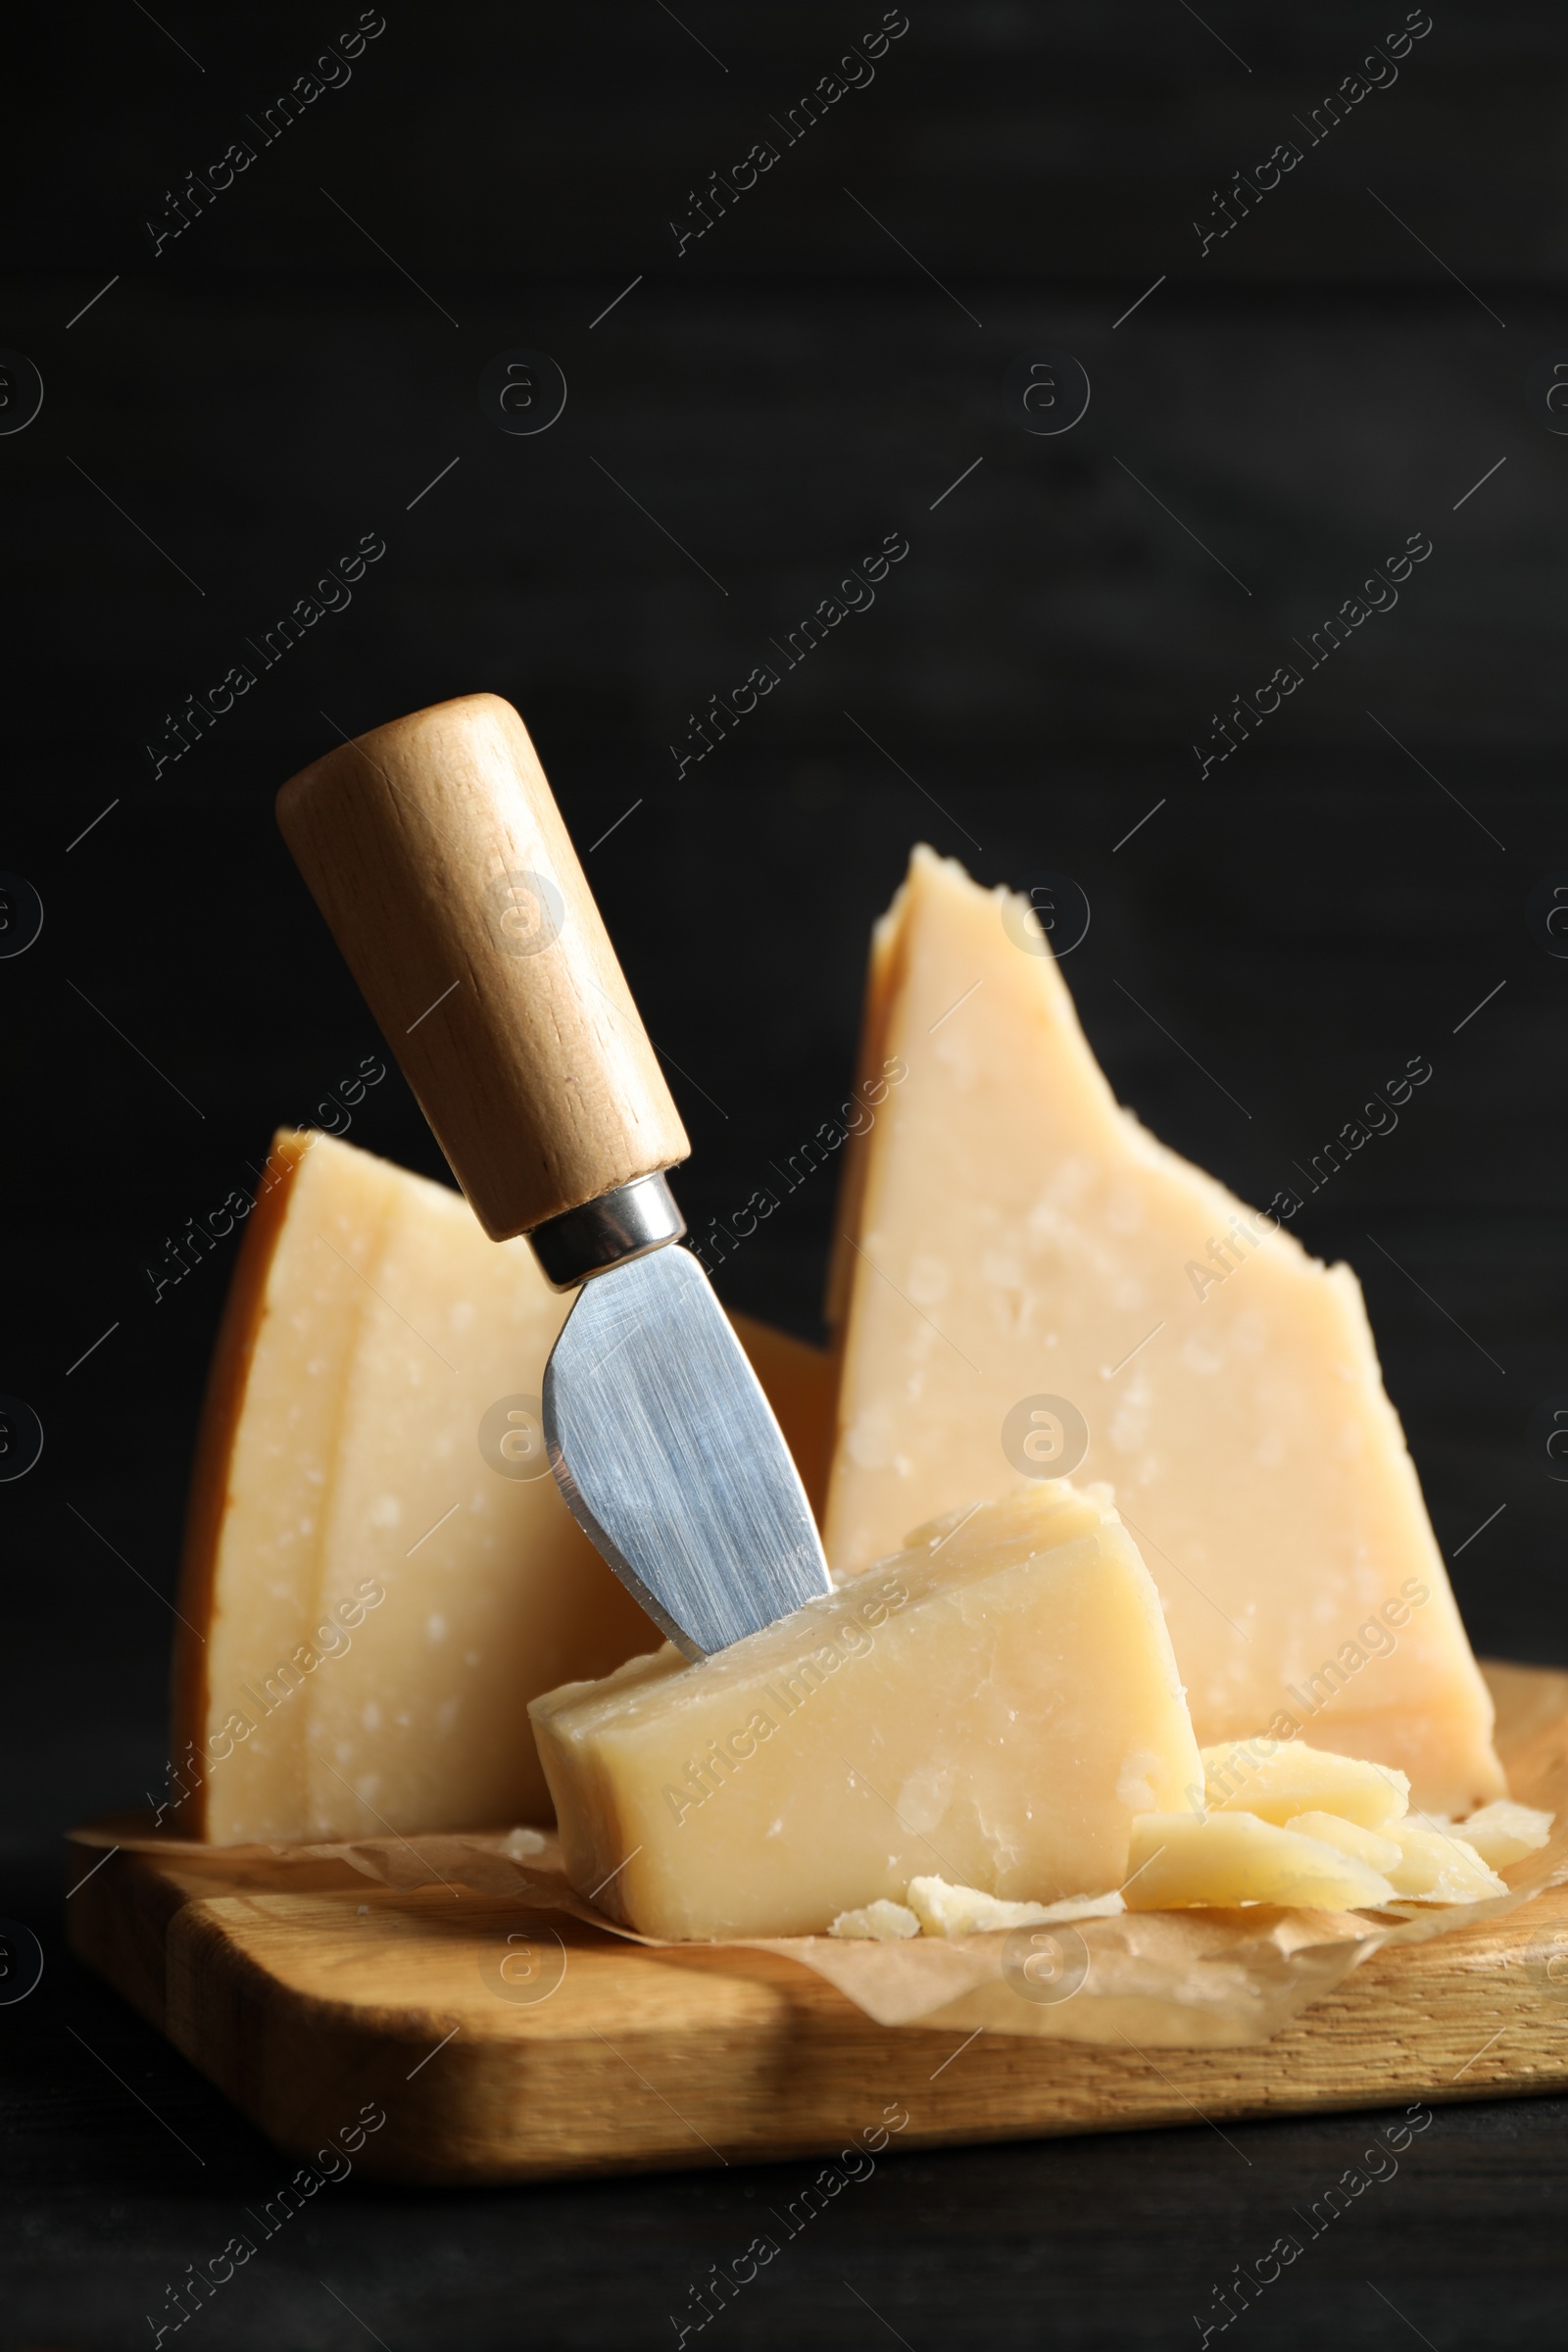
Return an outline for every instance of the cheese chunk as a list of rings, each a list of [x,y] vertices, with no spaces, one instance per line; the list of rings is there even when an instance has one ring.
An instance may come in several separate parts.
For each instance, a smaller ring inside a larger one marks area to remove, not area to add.
[[[830,1306],[841,1348],[839,1429],[824,1531],[834,1568],[863,1568],[951,1495],[995,1495],[1032,1463],[1109,1483],[1160,1592],[1200,1742],[1271,1732],[1403,1769],[1422,1802],[1457,1814],[1504,1790],[1491,1740],[1493,1706],[1466,1641],[1396,1417],[1387,1397],[1354,1274],[1311,1260],[1291,1233],[1154,1141],[1115,1100],[1082,1033],[1062,975],[1029,906],[921,848],[874,943],[861,1069],[895,1072],[875,1116],[848,1145]]]
[[[215,1357],[190,1494],[174,1691],[174,1754],[194,1753],[196,1788],[170,1826],[216,1842],[330,1838],[549,1820],[549,1800],[525,1708],[528,1697],[569,1677],[602,1673],[661,1638],[571,1518],[549,1472],[530,1400],[538,1400],[545,1359],[572,1300],[550,1290],[525,1241],[492,1245],[460,1196],[325,1135],[279,1134],[240,1251]],[[819,1452],[823,1359],[800,1344],[754,1326],[741,1333]]]
[[[1387,1835],[1400,1846],[1400,1861],[1388,1875],[1396,1895],[1433,1903],[1467,1903],[1506,1894],[1509,1888],[1463,1838],[1406,1820],[1390,1826]]]
[[[898,1940],[912,1938],[920,1935],[921,1923],[915,1912],[906,1905],[879,1897],[869,1905],[840,1913],[829,1925],[828,1935],[844,1939]]]
[[[531,1709],[572,1886],[638,1931],[670,1938],[819,1934],[847,1910],[899,1899],[935,1866],[955,1885],[1012,1901],[1048,1901],[1119,1882],[1134,1815],[1180,1805],[1201,1770],[1154,1589],[1132,1542],[1102,1501],[1062,1487],[1031,1487],[961,1515],[875,1570],[704,1661],[689,1665],[673,1649],[535,1700]]]
[[[1477,1812],[1457,1827],[1460,1838],[1492,1870],[1500,1870],[1547,1844],[1554,1816],[1550,1813],[1501,1799]]]
[[[972,1887],[951,1886],[939,1876],[929,1875],[912,1879],[906,1896],[923,1935],[953,1936],[1045,1924],[1051,1917],[1051,1906],[1035,1902],[1005,1901]]]
[[[1392,1768],[1318,1749],[1298,1740],[1275,1742],[1258,1740],[1203,1749],[1204,1804],[1211,1810],[1239,1808],[1280,1825],[1312,1808],[1377,1830],[1406,1813],[1410,1787],[1404,1775]]]
[[[1363,1861],[1317,1838],[1301,1835],[1244,1811],[1143,1816],[1133,1825],[1125,1897],[1127,1909],[1140,1911],[1209,1906],[1235,1907],[1253,1903],[1337,1910],[1383,1907],[1393,1896],[1390,1881]]]
[[[1327,1811],[1307,1811],[1292,1818],[1283,1825],[1295,1834],[1320,1840],[1363,1863],[1372,1870],[1386,1877],[1400,1865],[1402,1849],[1393,1838]]]

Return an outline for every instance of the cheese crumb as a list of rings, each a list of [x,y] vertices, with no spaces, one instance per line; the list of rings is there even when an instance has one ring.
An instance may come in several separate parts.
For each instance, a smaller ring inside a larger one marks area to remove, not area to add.
[[[1115,1916],[1128,1909],[1123,1894],[1118,1888],[1099,1895],[1064,1898],[1044,1907],[1044,1916],[1041,1924],[1050,1925],[1064,1924],[1087,1919]]]
[[[839,1914],[827,1932],[836,1936],[884,1939],[905,1938],[920,1934],[945,1936],[1057,1924],[1119,1914],[1127,1908],[1119,1891],[1064,1898],[1048,1905],[1004,1901],[972,1887],[951,1886],[936,1876],[916,1879],[908,1888],[911,1906],[881,1898],[868,1905]]]
[[[1048,1907],[1036,1902],[1006,1901],[970,1886],[953,1886],[938,1876],[922,1876],[910,1881],[906,1897],[924,1935],[951,1936],[1047,1924]]]
[[[886,1898],[878,1898],[868,1905],[840,1913],[830,1924],[828,1934],[835,1937],[850,1939],[896,1940],[915,1937],[920,1932],[920,1922],[915,1913],[905,1905]]]

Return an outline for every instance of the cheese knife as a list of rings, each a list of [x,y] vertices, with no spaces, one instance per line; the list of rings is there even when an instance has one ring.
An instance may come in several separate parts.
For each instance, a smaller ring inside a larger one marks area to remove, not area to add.
[[[526,729],[509,703],[482,693],[416,711],[335,748],[281,787],[276,811],[285,840],[484,1231],[497,1242],[524,1233],[549,1283],[578,1293],[544,1372],[542,1410],[550,1462],[568,1506],[606,1560],[666,1636],[694,1660],[724,1647],[831,1589],[821,1544],[795,1466],[766,1397],[695,1255],[678,1245],[686,1230],[667,1178],[691,1148]]]

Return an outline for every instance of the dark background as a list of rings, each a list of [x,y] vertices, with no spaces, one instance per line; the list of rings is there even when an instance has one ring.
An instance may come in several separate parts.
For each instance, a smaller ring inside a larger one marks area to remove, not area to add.
[[[1568,970],[1526,926],[1531,888],[1568,865],[1562,783],[1567,449],[1525,394],[1531,364],[1568,351],[1561,9],[1439,5],[1397,77],[1314,147],[1298,124],[1405,15],[1400,6],[910,4],[908,32],[683,257],[667,224],[881,18],[875,6],[401,7],[334,90],[266,148],[247,125],[359,12],[165,5],[59,11],[11,80],[3,341],[43,372],[42,414],[0,449],[10,656],[0,863],[42,894],[42,936],[1,971],[7,1224],[0,1384],[43,1418],[39,1467],[4,1489],[9,1914],[34,1922],[48,1953],[43,1987],[5,2017],[5,2342],[119,2347],[274,2180],[280,2159],[63,1948],[59,1831],[155,1785],[182,1484],[226,1259],[154,1301],[146,1269],[377,1041],[273,829],[276,784],[335,741],[409,709],[484,686],[519,705],[542,753],[694,1140],[680,1195],[694,1225],[732,1206],[843,1099],[868,929],[921,836],[990,882],[1065,871],[1089,894],[1091,933],[1066,967],[1090,1036],[1121,1097],[1168,1142],[1263,1201],[1414,1054],[1435,1068],[1398,1124],[1307,1201],[1297,1230],[1363,1275],[1384,1360],[1477,1647],[1531,1660],[1568,1659],[1563,1487],[1526,1442],[1531,1412],[1568,1385],[1562,1055]],[[1193,2310],[1367,2144],[1368,2121],[1333,2119],[891,2158],[722,2321],[733,2344],[1154,2346],[1191,2340]],[[807,2167],[462,2196],[334,2191],[205,2325],[227,2344],[616,2347],[672,2340],[666,2314]],[[1568,2309],[1568,2102],[1444,2107],[1405,2164],[1247,2320],[1258,2345],[1537,2344]],[[892,530],[911,547],[877,594],[683,781],[668,747]],[[1192,744],[1418,530],[1434,555],[1236,756],[1200,781]],[[186,756],[155,776],[147,746],[368,531],[387,554]],[[731,1298],[815,1336],[832,1199],[794,1198],[734,1261]],[[548,433],[506,436],[479,409],[479,370],[518,345],[554,356],[569,397]],[[1031,436],[1003,404],[1007,363],[1048,350],[1077,355],[1094,396],[1070,433]],[[258,160],[156,258],[143,221],[238,136]],[[396,1074],[363,1104],[352,1140],[437,1174],[435,1151]],[[1191,223],[1287,137],[1304,159],[1206,258]]]

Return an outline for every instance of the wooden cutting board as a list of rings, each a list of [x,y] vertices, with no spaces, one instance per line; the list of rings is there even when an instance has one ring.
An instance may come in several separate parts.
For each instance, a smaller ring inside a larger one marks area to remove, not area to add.
[[[904,2147],[1549,2090],[1568,2084],[1568,1997],[1536,1966],[1544,1935],[1568,1929],[1568,1886],[1544,1893],[1515,1914],[1376,1955],[1266,2042],[1238,2048],[1137,2052],[1065,2041],[878,2026],[812,1971],[765,1950],[639,1947],[560,1914],[533,1915],[541,1967],[565,1967],[548,2000],[498,1997],[508,1935],[530,1926],[514,1899],[378,1887],[337,1861],[298,1864],[286,1894],[246,1886],[244,1866],[119,1850],[78,1885],[67,1908],[71,1947],[134,2004],[280,2148],[311,2162],[365,2116],[385,2116],[351,2160],[370,2176],[413,2181],[496,2181],[836,2154],[856,2135],[890,2129]],[[1490,1666],[1504,1762],[1568,1746],[1568,1675]]]

